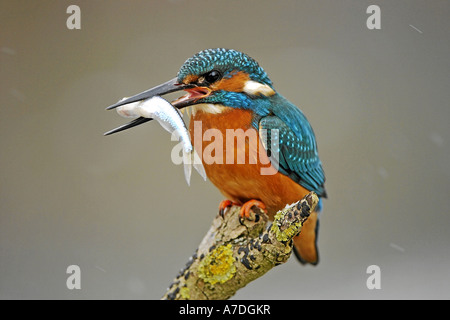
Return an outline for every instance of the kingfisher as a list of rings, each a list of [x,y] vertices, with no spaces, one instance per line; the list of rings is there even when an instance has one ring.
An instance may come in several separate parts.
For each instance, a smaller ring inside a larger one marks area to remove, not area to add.
[[[222,215],[233,205],[241,206],[239,217],[243,219],[252,219],[252,208],[255,206],[268,214],[271,219],[276,212],[301,199],[313,190],[320,199],[319,204],[303,226],[300,234],[293,238],[293,246],[295,255],[301,263],[315,265],[319,262],[318,244],[319,217],[322,206],[322,199],[327,197],[324,171],[319,157],[315,135],[309,122],[302,111],[276,91],[271,80],[258,62],[246,54],[232,49],[216,48],[201,51],[186,60],[179,70],[176,77],[162,84],[111,105],[106,109],[110,109],[156,96],[184,90],[185,95],[171,102],[173,106],[179,109],[191,107],[189,130],[192,140],[197,133],[195,123],[200,123],[201,137],[210,129],[214,129],[226,136],[227,130],[240,130],[250,137],[250,133],[254,133],[257,139],[245,139],[245,143],[234,144],[234,149],[228,150],[223,146],[223,161],[208,161],[202,159],[207,177],[220,191],[226,198],[219,204],[219,211]],[[105,134],[112,134],[144,123],[152,119],[140,117]],[[199,153],[203,153],[211,142],[202,138],[199,144],[194,140],[194,147]],[[235,151],[232,160],[236,160],[238,153],[244,154],[247,161],[226,161],[226,152]],[[270,167],[275,170],[269,174],[262,174],[262,169]]]

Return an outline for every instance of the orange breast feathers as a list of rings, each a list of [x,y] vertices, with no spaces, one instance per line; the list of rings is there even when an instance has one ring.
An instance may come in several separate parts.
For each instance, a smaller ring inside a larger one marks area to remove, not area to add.
[[[192,141],[204,165],[206,173],[211,182],[217,187],[226,198],[240,204],[252,199],[261,200],[266,206],[270,216],[286,206],[303,198],[309,191],[302,187],[286,176],[280,173],[272,166],[264,148],[260,141],[258,131],[251,126],[252,116],[252,111],[225,107],[218,113],[205,112],[199,107],[191,117],[189,128]]]

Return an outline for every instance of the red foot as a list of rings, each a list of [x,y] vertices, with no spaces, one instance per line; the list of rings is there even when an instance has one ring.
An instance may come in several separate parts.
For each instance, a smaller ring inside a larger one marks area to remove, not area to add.
[[[239,220],[240,220],[242,224],[242,220],[245,219],[252,220],[251,215],[252,207],[256,206],[258,208],[265,212],[266,212],[266,207],[264,203],[258,200],[252,199],[243,204],[241,208],[239,216]],[[257,222],[259,219],[259,215],[255,215],[255,221]]]
[[[227,199],[227,200],[222,200],[219,206],[219,214],[220,214],[223,219],[226,210],[234,205],[238,205],[238,204],[232,201]]]

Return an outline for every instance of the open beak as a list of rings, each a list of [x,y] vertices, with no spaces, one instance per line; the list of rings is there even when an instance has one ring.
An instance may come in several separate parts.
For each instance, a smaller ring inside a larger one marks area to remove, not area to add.
[[[162,84],[118,102],[106,108],[107,111],[127,104],[144,100],[158,95],[159,96],[178,91],[184,90],[188,92],[187,94],[176,100],[171,103],[176,108],[180,109],[197,103],[198,100],[207,96],[212,92],[208,87],[201,87],[191,84],[178,83],[177,77]],[[152,118],[139,117],[128,123],[104,133],[105,136],[128,129],[152,120]]]

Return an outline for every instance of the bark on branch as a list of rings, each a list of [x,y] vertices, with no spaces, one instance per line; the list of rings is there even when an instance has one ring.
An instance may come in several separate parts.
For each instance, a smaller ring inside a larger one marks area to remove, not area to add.
[[[201,242],[197,250],[174,280],[163,298],[171,300],[176,299],[208,300],[219,299],[227,299],[234,295],[236,291],[258,278],[274,267],[287,261],[292,251],[292,238],[300,232],[303,224],[307,219],[318,203],[318,196],[312,191],[301,200],[282,210],[275,215],[273,222],[269,222],[267,215],[259,210],[253,212],[254,216],[253,221],[245,220],[242,225],[239,221],[239,207],[232,207],[223,218],[218,214],[214,220],[210,229]]]

